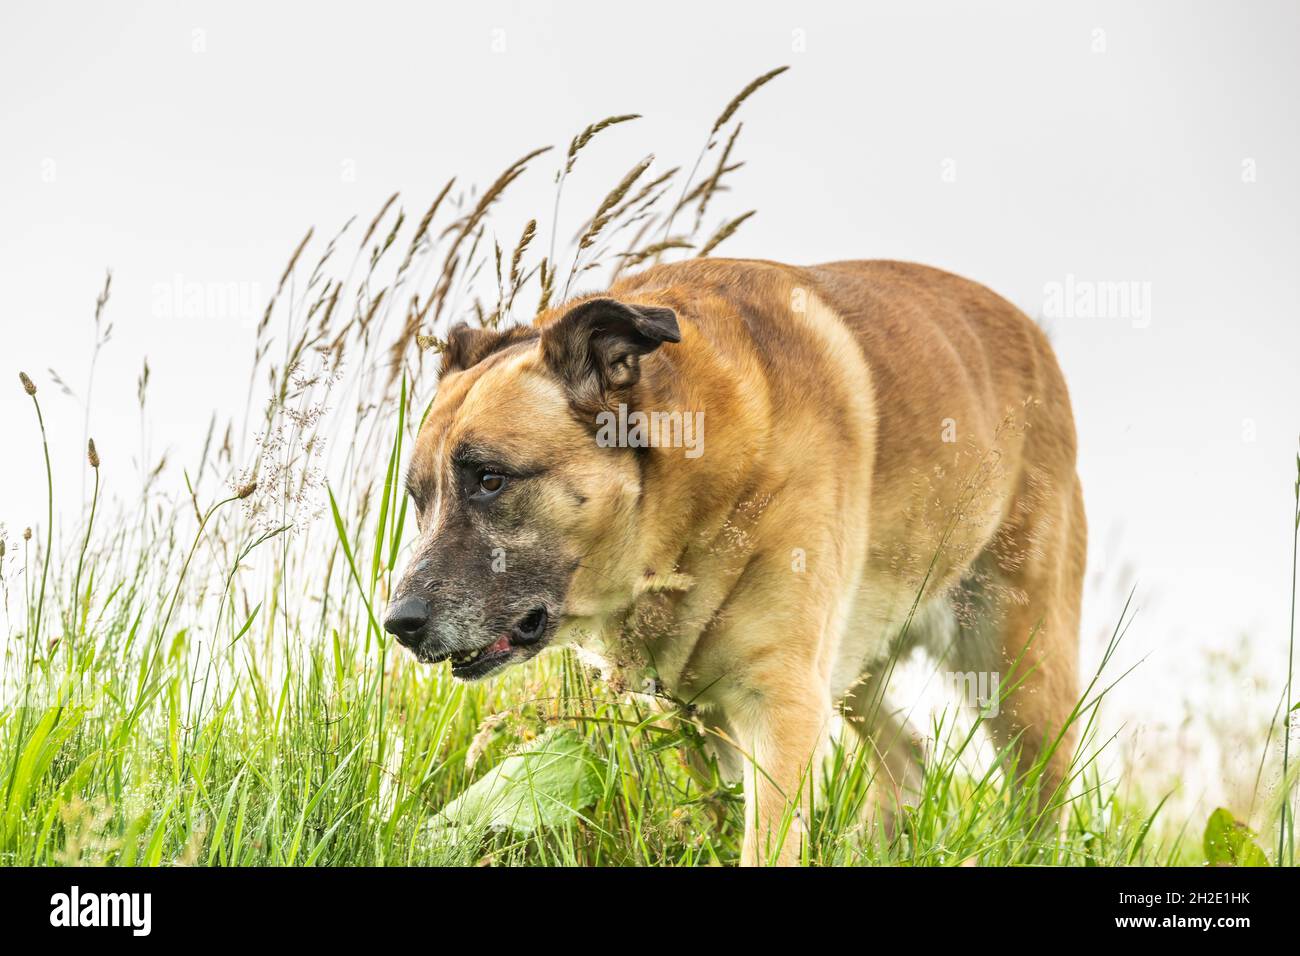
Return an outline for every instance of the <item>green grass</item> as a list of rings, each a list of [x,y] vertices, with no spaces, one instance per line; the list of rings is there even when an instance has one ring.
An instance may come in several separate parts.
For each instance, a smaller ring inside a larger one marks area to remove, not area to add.
[[[314,268],[299,264],[314,233],[297,248],[256,335],[244,421],[212,422],[200,456],[182,465],[165,459],[132,476],[126,452],[104,447],[84,465],[93,475],[52,473],[38,387],[32,385],[31,455],[10,448],[9,467],[42,468],[48,491],[44,524],[29,536],[1,538],[0,865],[410,865],[414,864],[711,865],[737,861],[742,827],[740,791],[719,779],[694,716],[673,704],[631,697],[594,679],[567,651],[552,651],[485,684],[458,685],[444,667],[421,667],[390,642],[377,623],[411,534],[401,475],[433,385],[434,357],[410,344],[439,345],[437,331],[461,316],[492,325],[532,317],[519,304],[530,285],[542,303],[556,293],[555,223],[547,258],[529,264],[535,223],[498,230],[521,237],[511,254],[499,248],[488,215],[502,192],[524,173],[522,160],[480,194],[443,189],[413,229],[394,196],[375,216],[346,266],[336,267],[350,222],[322,247]],[[947,717],[934,721],[923,792],[888,831],[870,813],[873,766],[859,749],[836,746],[816,802],[804,859],[812,865],[1109,865],[1202,863],[1204,820],[1166,820],[1161,793],[1147,797],[1100,770],[1097,715],[1115,675],[1101,672],[1084,692],[1075,718],[1085,742],[1074,768],[1059,834],[990,761],[973,760],[978,728]],[[610,268],[713,247],[746,216],[704,222],[736,165],[727,128],[752,86],[725,109],[686,182],[638,163],[581,223],[565,285],[601,262]],[[510,755],[554,738],[558,727],[578,736],[583,783],[577,795],[528,790],[545,822],[531,827],[430,826],[437,814]],[[1267,817],[1276,822],[1272,860],[1293,863],[1294,761],[1287,750],[1288,774]],[[583,151],[635,117],[614,117],[575,136],[556,178],[556,199]],[[56,511],[73,530],[62,543],[48,539]],[[142,423],[148,412],[148,364],[138,384]],[[1251,837],[1238,828],[1219,841],[1239,850]],[[97,355],[107,284],[95,311]],[[85,501],[69,500],[78,483],[91,489]],[[673,219],[695,225],[672,234]]]
[[[687,758],[701,756],[701,733],[689,716],[618,697],[594,681],[567,654],[554,652],[489,684],[458,685],[443,668],[420,668],[386,642],[369,609],[389,569],[364,555],[338,514],[338,549],[353,587],[325,618],[305,614],[281,632],[266,604],[235,614],[232,592],[195,605],[183,578],[194,554],[207,554],[204,530],[178,541],[164,522],[120,534],[159,534],[135,550],[136,565],[110,571],[92,552],[87,571],[111,595],[82,628],[75,624],[53,647],[10,636],[27,653],[28,702],[9,698],[0,717],[7,778],[0,855],[6,864],[227,865],[473,864],[483,861],[563,865],[690,865],[734,862],[742,827],[739,793]],[[1059,844],[1034,833],[1032,812],[995,772],[976,780],[958,766],[968,739],[938,725],[935,736],[950,743],[928,769],[923,797],[892,840],[863,822],[871,770],[859,751],[836,750],[808,849],[809,863],[889,863],[922,865],[1048,863],[1102,865],[1177,859],[1179,848],[1149,844],[1149,818],[1084,773]],[[440,840],[426,828],[430,817],[512,749],[556,726],[573,728],[585,741],[598,772],[597,790],[556,825],[527,834],[503,832]],[[258,535],[236,552],[241,567],[271,553],[275,539]],[[204,614],[221,622],[207,641],[196,637],[194,619]],[[205,511],[209,527],[233,503],[228,500]],[[383,521],[371,547],[389,554]]]
[[[735,862],[741,834],[740,794],[720,781],[702,749],[703,734],[689,713],[613,692],[592,678],[567,652],[552,652],[487,684],[459,685],[443,667],[420,667],[386,639],[375,618],[401,552],[406,510],[398,479],[408,403],[403,385],[377,500],[354,499],[350,514],[328,488],[329,516],[299,538],[281,526],[259,531],[236,491],[203,508],[188,494],[171,514],[143,505],[134,522],[80,538],[77,558],[22,578],[28,631],[7,634],[5,699],[0,718],[4,789],[0,860],[6,864],[380,865],[510,863],[554,865],[697,865]],[[1118,781],[1101,779],[1088,758],[1078,758],[1060,837],[1039,827],[1039,812],[995,770],[972,772],[966,756],[978,738],[973,727],[939,719],[922,795],[889,836],[866,812],[873,769],[861,750],[836,747],[816,807],[805,860],[817,865],[1112,865],[1202,862],[1199,824],[1153,826],[1159,808],[1124,802]],[[428,828],[431,817],[506,755],[558,726],[580,734],[598,783],[547,827],[453,835]],[[1095,715],[1109,685],[1101,673],[1086,690],[1076,718],[1095,755]],[[45,564],[25,548],[25,572]],[[305,560],[315,546],[327,550],[328,559]],[[320,569],[316,578],[293,575],[309,566]]]

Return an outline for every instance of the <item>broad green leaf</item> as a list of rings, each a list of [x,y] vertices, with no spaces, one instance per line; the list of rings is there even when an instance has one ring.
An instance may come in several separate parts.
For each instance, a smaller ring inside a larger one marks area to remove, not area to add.
[[[1236,820],[1230,811],[1220,807],[1212,813],[1207,823],[1203,840],[1204,851],[1208,863],[1212,865],[1255,867],[1268,867],[1269,863],[1263,851],[1254,841],[1256,834],[1244,824]]]
[[[551,731],[534,741],[525,749],[509,757],[444,807],[434,820],[434,826],[506,829],[529,834],[540,827],[554,827],[575,819],[598,798],[601,788],[601,777],[595,756],[583,738],[575,730],[564,728]]]

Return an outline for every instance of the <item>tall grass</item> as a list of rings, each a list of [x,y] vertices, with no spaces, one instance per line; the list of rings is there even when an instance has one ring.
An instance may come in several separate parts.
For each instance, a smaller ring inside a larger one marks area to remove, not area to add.
[[[1300,703],[1293,697],[1293,683],[1295,663],[1295,631],[1297,596],[1297,562],[1300,557],[1300,452],[1296,458],[1296,478],[1294,486],[1293,551],[1292,555],[1290,609],[1286,678],[1282,704],[1282,741],[1280,819],[1278,830],[1277,860],[1295,866],[1295,816],[1293,802],[1300,804],[1295,795],[1297,776],[1291,765],[1291,740],[1294,725],[1300,715]]]
[[[739,107],[779,70],[742,89],[714,123],[689,176],[639,159],[579,225],[563,266],[555,253],[563,188],[585,150],[600,148],[636,116],[612,116],[576,134],[557,171],[551,224],[494,222],[500,197],[548,154],[531,150],[482,190],[441,186],[413,226],[396,194],[385,202],[347,254],[353,219],[321,244],[313,228],[297,244],[254,335],[245,409],[239,421],[210,422],[201,455],[188,463],[143,458],[134,490],[125,451],[84,442],[93,484],[88,506],[63,544],[51,537],[74,477],[52,473],[37,382],[22,374],[45,457],[46,521],[16,549],[0,538],[0,581],[5,611],[0,680],[0,864],[349,865],[510,863],[608,865],[691,865],[735,862],[742,831],[741,797],[705,755],[705,732],[688,709],[634,697],[596,680],[567,652],[549,653],[488,683],[466,686],[397,652],[378,623],[410,533],[401,471],[433,389],[432,370],[449,324],[463,319],[492,326],[527,320],[566,290],[669,255],[709,254],[752,214],[710,216],[734,171]],[[846,740],[835,745],[803,854],[809,864],[1109,864],[1198,861],[1199,848],[1180,833],[1157,837],[1154,808],[1126,804],[1097,767],[1096,715],[1109,686],[1098,676],[1073,716],[1089,742],[1072,768],[1071,791],[1040,807],[988,762],[978,761],[979,725],[937,718],[922,795],[891,830],[871,822],[873,764]],[[503,758],[558,727],[579,733],[599,782],[581,804],[547,827],[450,834],[429,820]],[[95,358],[109,338],[100,328],[110,291],[107,281],[95,308]],[[1283,816],[1278,856],[1295,859],[1290,816]],[[138,383],[144,454],[148,363]],[[1064,809],[1060,838],[1040,824]],[[540,229],[551,234],[544,257],[531,252]],[[105,489],[117,489],[113,513],[105,517]],[[711,173],[695,179],[711,152],[719,157]]]

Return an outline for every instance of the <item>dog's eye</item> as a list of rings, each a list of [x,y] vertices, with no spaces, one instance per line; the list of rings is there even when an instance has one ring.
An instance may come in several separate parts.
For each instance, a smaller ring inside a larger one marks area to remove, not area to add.
[[[477,489],[474,498],[485,499],[495,497],[504,487],[506,483],[506,477],[496,472],[485,472],[480,475]]]

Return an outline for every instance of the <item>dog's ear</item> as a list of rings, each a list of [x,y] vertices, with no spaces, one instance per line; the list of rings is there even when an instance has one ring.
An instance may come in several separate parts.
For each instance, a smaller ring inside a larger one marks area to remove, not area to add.
[[[491,354],[516,342],[536,336],[536,331],[527,326],[513,326],[503,330],[472,327],[462,321],[449,331],[446,348],[443,353],[440,374],[445,375],[454,371],[460,371],[470,368]]]
[[[541,341],[544,358],[548,366],[566,385],[574,402],[581,407],[603,407],[611,394],[632,387],[640,379],[640,357],[654,351],[662,344],[681,342],[681,337],[674,310],[662,307],[629,305],[609,298],[598,298],[578,305],[542,330]]]

